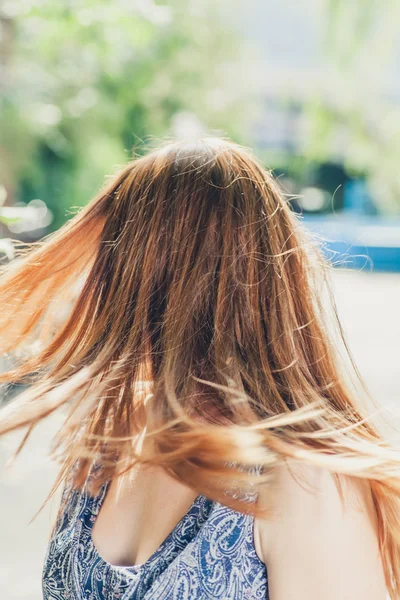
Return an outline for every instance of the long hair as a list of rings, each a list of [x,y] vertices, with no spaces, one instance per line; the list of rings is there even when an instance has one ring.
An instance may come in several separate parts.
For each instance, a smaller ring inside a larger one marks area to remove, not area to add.
[[[259,509],[226,492],[230,483],[264,485],[273,494],[274,472],[283,461],[296,460],[330,469],[336,475],[356,477],[368,482],[377,515],[380,547],[388,589],[393,599],[400,596],[400,455],[383,437],[344,376],[323,300],[327,265],[314,241],[308,236],[271,173],[264,170],[248,150],[227,140],[208,137],[191,142],[169,142],[130,162],[110,178],[98,195],[57,231],[40,242],[19,249],[17,258],[3,267],[0,282],[1,351],[13,355],[14,366],[0,376],[0,383],[27,384],[26,390],[0,411],[0,434],[26,426],[25,442],[36,423],[63,405],[69,411],[54,439],[53,453],[62,464],[58,484],[74,470],[74,486],[83,486],[95,461],[104,465],[98,485],[140,463],[161,465],[174,477],[216,500],[245,511]],[[254,478],[247,466],[261,465],[263,476]]]

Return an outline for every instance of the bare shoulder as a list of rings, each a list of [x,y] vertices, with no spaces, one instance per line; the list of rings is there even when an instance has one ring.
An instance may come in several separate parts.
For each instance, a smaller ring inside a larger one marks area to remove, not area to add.
[[[261,490],[259,499],[270,511],[267,519],[256,518],[254,534],[257,553],[267,566],[272,598],[278,600],[290,597],[310,600],[323,597],[327,600],[339,598],[386,600],[386,591],[379,551],[376,514],[370,487],[366,480],[341,475],[337,477],[327,469],[292,462],[278,468],[271,498],[271,490]]]
[[[370,518],[374,520],[373,502],[370,487],[367,481],[360,478],[350,477],[342,475],[336,476],[327,469],[298,462],[291,462],[277,468],[271,508],[273,512],[273,520],[279,520],[282,516],[286,520],[289,515],[294,516],[292,508],[296,508],[296,515],[302,510],[317,510],[318,514],[329,508],[330,514],[332,509],[342,507],[342,510],[354,510],[358,512],[366,511]],[[270,490],[265,489],[260,495],[260,502],[266,500]],[[335,485],[337,480],[340,486]]]

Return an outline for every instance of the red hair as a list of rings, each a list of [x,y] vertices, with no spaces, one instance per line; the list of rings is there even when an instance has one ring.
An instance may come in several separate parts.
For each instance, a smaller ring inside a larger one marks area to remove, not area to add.
[[[273,487],[275,467],[288,459],[326,467],[335,473],[364,479],[369,484],[378,518],[380,547],[391,599],[400,596],[400,454],[383,440],[367,411],[354,396],[343,376],[335,342],[329,333],[321,290],[325,287],[327,266],[313,240],[308,237],[271,174],[264,170],[248,150],[226,140],[205,138],[196,142],[171,142],[124,166],[94,199],[57,232],[19,254],[19,259],[4,267],[0,284],[2,353],[25,347],[30,340],[41,344],[37,356],[19,356],[13,368],[1,375],[0,382],[29,382],[29,388],[0,412],[0,434],[26,425],[29,431],[43,418],[65,404],[69,413],[55,439],[54,450],[63,464],[59,481],[67,477],[75,463],[75,486],[82,485],[94,460],[104,464],[103,479],[115,476],[139,462],[161,465],[178,479],[217,500],[244,510],[255,509],[224,493],[230,480],[249,482],[245,470],[232,468],[233,464],[263,466],[263,476],[252,483]],[[152,443],[141,447],[144,438]]]

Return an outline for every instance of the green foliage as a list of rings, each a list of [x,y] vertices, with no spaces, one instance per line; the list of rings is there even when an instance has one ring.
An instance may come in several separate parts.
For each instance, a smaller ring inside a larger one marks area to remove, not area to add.
[[[304,152],[310,160],[338,160],[343,161],[349,173],[366,175],[376,200],[383,212],[398,212],[400,203],[400,172],[398,168],[400,141],[400,105],[393,101],[393,77],[397,70],[396,62],[400,16],[400,3],[396,0],[384,0],[379,3],[369,0],[325,0],[326,11],[324,73],[312,99],[306,106],[306,116],[311,129]]]
[[[55,2],[51,0],[22,0],[14,4],[7,19],[12,22],[12,61],[9,66],[10,77],[3,89],[2,106],[5,126],[0,134],[0,152],[2,156],[0,178],[18,200],[28,201],[35,197],[44,200],[55,216],[52,227],[56,228],[66,219],[68,207],[85,204],[97,190],[110,169],[128,159],[134,147],[139,153],[149,139],[175,134],[177,115],[194,115],[206,130],[225,133],[240,140],[248,117],[251,98],[247,92],[244,64],[240,64],[240,54],[236,36],[225,27],[220,9],[225,2],[176,0],[165,2],[129,2],[125,0],[88,0]]]

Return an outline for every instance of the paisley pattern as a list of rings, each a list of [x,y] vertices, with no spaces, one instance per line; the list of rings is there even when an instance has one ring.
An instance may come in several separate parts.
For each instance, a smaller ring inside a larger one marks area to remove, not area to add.
[[[253,532],[254,518],[235,511],[199,494],[188,511],[156,551],[144,564],[130,567],[119,567],[112,565],[100,556],[92,541],[91,530],[106,493],[108,483],[105,483],[97,496],[91,496],[85,487],[82,492],[65,486],[63,496],[67,501],[65,510],[59,516],[47,550],[43,572],[43,600],[268,600],[268,583],[266,566],[257,556],[254,546]]]

